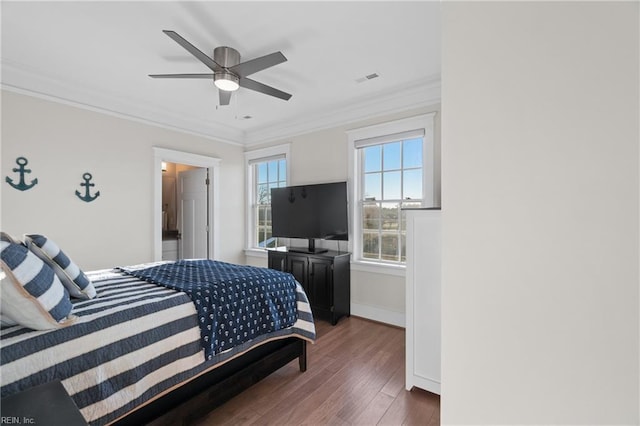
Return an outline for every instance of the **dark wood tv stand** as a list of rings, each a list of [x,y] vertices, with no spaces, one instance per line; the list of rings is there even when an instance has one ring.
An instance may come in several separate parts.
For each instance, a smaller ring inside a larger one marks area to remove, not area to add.
[[[303,287],[309,299],[314,316],[321,318],[328,319],[332,325],[336,324],[341,317],[350,315],[350,253],[328,250],[321,253],[307,253],[290,250],[268,250],[268,268],[291,273]]]

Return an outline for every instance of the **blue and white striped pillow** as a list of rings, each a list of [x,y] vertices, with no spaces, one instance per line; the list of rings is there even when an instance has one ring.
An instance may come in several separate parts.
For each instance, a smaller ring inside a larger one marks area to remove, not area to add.
[[[3,235],[0,239],[0,266],[5,275],[0,284],[2,289],[1,307],[2,315],[24,326],[38,330],[44,330],[62,327],[73,323],[75,319],[71,314],[72,306],[68,293],[51,268],[35,255],[27,249],[25,245],[11,241]]]
[[[34,234],[24,236],[25,241],[29,249],[52,268],[72,297],[83,299],[93,299],[96,295],[96,291],[92,283],[83,271],[59,248],[55,242],[42,235]]]

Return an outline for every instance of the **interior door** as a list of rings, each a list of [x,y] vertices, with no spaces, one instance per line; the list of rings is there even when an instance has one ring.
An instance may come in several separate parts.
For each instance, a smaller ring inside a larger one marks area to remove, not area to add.
[[[191,170],[179,172],[178,177],[178,229],[181,235],[179,242],[179,258],[185,259],[200,258],[208,258],[208,250],[209,232],[207,223],[208,209],[207,168],[199,168]]]

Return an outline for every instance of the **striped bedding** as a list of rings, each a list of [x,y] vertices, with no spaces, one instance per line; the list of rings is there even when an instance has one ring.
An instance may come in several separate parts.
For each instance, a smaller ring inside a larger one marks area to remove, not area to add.
[[[54,380],[60,380],[90,425],[105,425],[121,417],[138,406],[152,400],[196,376],[239,355],[260,344],[271,340],[295,336],[312,342],[315,338],[315,331],[309,303],[301,287],[297,284],[297,300],[298,318],[293,326],[257,338],[216,355],[209,361],[205,361],[195,307],[187,294],[145,282],[116,270],[104,270],[87,273],[95,287],[98,297],[90,300],[74,300],[73,314],[80,318],[72,325],[58,330],[36,331],[19,326],[3,327],[0,332],[0,381],[2,397]]]

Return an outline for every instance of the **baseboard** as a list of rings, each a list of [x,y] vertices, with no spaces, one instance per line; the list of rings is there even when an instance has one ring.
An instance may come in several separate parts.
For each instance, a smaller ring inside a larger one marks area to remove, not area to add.
[[[438,381],[417,375],[415,374],[411,376],[407,376],[406,383],[405,387],[407,391],[411,391],[414,386],[435,394],[441,395],[441,385],[440,381]]]
[[[351,315],[357,316],[375,321],[392,325],[404,328],[405,326],[405,314],[397,312],[391,311],[368,305],[359,304],[355,303],[351,303]]]

